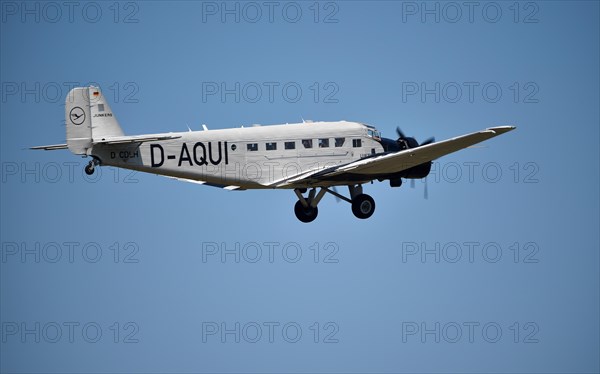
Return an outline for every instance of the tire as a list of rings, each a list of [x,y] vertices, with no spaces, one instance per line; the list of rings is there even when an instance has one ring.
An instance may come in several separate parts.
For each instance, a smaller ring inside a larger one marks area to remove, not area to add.
[[[85,170],[84,168],[86,174],[88,175],[92,175],[94,172],[94,168],[93,166],[88,164],[85,168]]]
[[[355,216],[360,219],[366,219],[372,216],[375,210],[375,203],[373,199],[369,195],[365,194],[358,194],[352,201],[352,211]]]
[[[318,208],[316,207],[311,207],[305,208],[299,200],[298,200],[295,205],[294,207],[294,211],[297,218],[302,222],[307,223],[311,222],[315,220],[318,214]]]

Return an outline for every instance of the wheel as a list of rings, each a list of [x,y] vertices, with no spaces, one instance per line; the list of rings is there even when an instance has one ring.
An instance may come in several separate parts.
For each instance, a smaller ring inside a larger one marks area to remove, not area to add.
[[[84,169],[86,174],[88,175],[92,175],[94,172],[94,167],[92,163],[89,163]]]
[[[310,206],[305,208],[299,200],[298,200],[295,205],[294,207],[294,211],[297,218],[302,222],[307,223],[311,222],[316,219],[316,218],[318,214],[318,208],[316,207],[310,207]]]
[[[352,211],[355,216],[360,219],[366,219],[371,217],[374,212],[375,208],[375,203],[373,199],[369,195],[365,194],[356,195],[352,201]]]

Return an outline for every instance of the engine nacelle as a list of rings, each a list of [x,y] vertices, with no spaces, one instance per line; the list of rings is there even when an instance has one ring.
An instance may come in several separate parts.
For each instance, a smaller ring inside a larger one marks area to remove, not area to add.
[[[400,173],[402,178],[413,179],[419,179],[427,177],[430,172],[432,164],[432,162],[427,162],[413,167],[409,169],[405,170]]]
[[[387,175],[380,179],[389,179],[391,187],[399,187],[402,183],[400,178],[413,179],[419,179],[427,177],[431,170],[432,162],[425,162],[425,163],[418,165],[404,171],[390,175]],[[400,137],[396,140],[384,138],[380,139],[380,143],[386,152],[397,152],[413,148],[419,147],[419,144],[415,138],[405,136],[398,130]],[[434,141],[432,137],[431,139],[425,141],[424,144],[428,144]]]

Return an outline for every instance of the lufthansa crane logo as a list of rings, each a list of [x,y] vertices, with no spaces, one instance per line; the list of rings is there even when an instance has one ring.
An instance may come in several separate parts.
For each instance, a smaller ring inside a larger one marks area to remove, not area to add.
[[[85,120],[85,114],[84,110],[80,107],[74,107],[70,112],[70,121],[75,125],[81,125]]]

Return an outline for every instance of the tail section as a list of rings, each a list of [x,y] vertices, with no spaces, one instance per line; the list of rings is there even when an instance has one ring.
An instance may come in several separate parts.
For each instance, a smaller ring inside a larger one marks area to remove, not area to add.
[[[73,88],[67,96],[65,109],[66,119],[66,144],[59,144],[30,147],[30,149],[45,150],[69,149],[72,153],[82,155],[92,155],[92,149],[93,145],[128,144],[139,144],[144,142],[176,139],[182,136],[168,134],[129,136],[125,136],[107,101],[97,86]],[[93,172],[93,164],[90,164],[90,172]]]
[[[66,117],[66,136],[68,148],[73,154],[87,154],[87,150],[92,146],[91,120],[89,100],[89,88],[74,88],[69,93],[66,99],[65,113]]]
[[[98,87],[91,86],[75,88],[70,91],[66,99],[65,113],[66,117],[66,133],[68,149],[75,154],[88,154],[93,142],[100,142],[108,138],[123,136],[124,134],[107,101]]]

